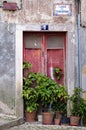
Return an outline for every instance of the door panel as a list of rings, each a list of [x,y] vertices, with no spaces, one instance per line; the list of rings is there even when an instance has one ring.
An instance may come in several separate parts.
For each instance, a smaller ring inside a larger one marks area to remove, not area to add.
[[[41,57],[41,53],[42,39],[42,35],[40,33],[36,33],[35,35],[35,33],[31,33],[25,32],[24,35],[24,51],[23,60],[31,63],[32,65],[31,71],[34,72],[42,73],[40,72],[42,72],[41,69],[42,68],[41,63],[42,62]]]
[[[30,62],[32,65],[31,71],[34,72],[39,72],[40,74],[41,70],[41,50],[39,49],[25,49],[25,54],[24,61]]]
[[[62,76],[61,80],[59,80],[57,81],[56,77],[54,75],[54,69],[55,67],[60,68],[61,68],[63,75],[64,73],[64,62],[63,53],[63,49],[49,49],[51,50],[47,50],[47,72],[48,76],[55,80],[56,80],[56,82],[64,84],[64,76]]]
[[[53,79],[58,83],[64,84],[64,76],[62,76],[60,80],[57,80],[55,75],[54,72],[54,68],[56,67],[61,69],[62,70],[62,74],[64,74],[64,64],[65,58],[64,60],[65,55],[64,57],[65,52],[64,54],[65,49],[64,34],[63,33],[59,34],[61,33],[54,33],[52,34],[48,34],[47,37],[47,75]]]

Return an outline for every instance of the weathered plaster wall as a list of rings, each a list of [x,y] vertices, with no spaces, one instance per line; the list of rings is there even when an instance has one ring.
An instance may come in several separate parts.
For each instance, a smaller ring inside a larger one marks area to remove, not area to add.
[[[82,71],[82,87],[84,91],[84,96],[86,100],[86,28],[81,27],[80,31],[81,37],[80,41],[81,47],[81,66],[82,68],[81,67]]]
[[[81,22],[82,26],[85,26],[86,28],[86,0],[81,0]]]
[[[75,0],[63,0],[65,1],[61,0],[46,0],[48,1],[44,0],[22,0],[22,8],[19,10],[12,12],[14,11],[3,11],[3,8],[1,8],[1,21],[7,21],[9,23],[15,23],[19,24],[20,23],[24,24],[31,23],[38,23],[36,24],[43,23],[50,23],[54,24],[65,23],[63,24],[73,23],[73,25],[76,21],[76,17],[75,19],[76,13],[76,11],[75,6],[76,8]],[[59,3],[60,5],[63,1],[63,4],[72,4],[72,16],[53,16],[53,4],[55,3]],[[15,0],[18,2],[16,3],[21,3],[21,0]],[[10,0],[8,0],[9,3]]]
[[[68,89],[68,93],[69,91],[70,95],[74,87],[77,77],[77,33],[76,14],[76,5],[75,0],[26,0],[22,0],[22,5],[21,8],[15,11],[6,11],[2,9],[4,8],[0,8],[0,37],[1,41],[0,48],[1,52],[0,53],[1,65],[0,69],[1,73],[0,86],[0,101],[6,105],[10,110],[10,115],[14,111],[17,115],[21,116],[22,114],[22,110],[21,112],[22,106],[21,95],[22,91],[22,60],[22,56],[21,51],[22,53],[23,35],[22,37],[23,31],[40,31],[40,28],[41,24],[45,24],[44,23],[49,25],[49,31],[53,31],[55,32],[59,31],[63,31],[67,32],[67,36],[66,43],[67,41],[66,58],[66,82]],[[72,4],[72,15],[70,16],[53,16],[53,4],[56,3],[62,4],[60,3],[67,4]],[[21,0],[16,0],[19,6],[21,2]],[[5,109],[3,111],[5,114]],[[76,71],[76,75],[75,77],[75,73]],[[11,1],[15,2],[14,0]],[[2,4],[1,2],[0,5]]]
[[[15,44],[14,46],[15,38],[15,24],[1,23],[0,24],[0,113],[4,113],[2,112],[9,114],[9,113],[14,114],[13,109],[14,109],[15,97],[15,72],[14,74],[15,68]]]
[[[82,66],[86,65],[86,28],[82,28],[81,26],[81,32],[80,30],[81,36],[81,41],[80,39],[81,45],[82,49],[81,47],[82,56],[82,60],[81,63],[82,61]]]
[[[21,2],[22,0],[0,0],[0,6],[1,8],[3,6],[3,2],[5,1],[10,2],[16,2],[18,6],[18,8],[21,8]]]

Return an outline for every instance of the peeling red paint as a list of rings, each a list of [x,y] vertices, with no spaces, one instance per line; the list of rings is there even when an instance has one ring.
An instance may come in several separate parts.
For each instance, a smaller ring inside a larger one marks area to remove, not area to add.
[[[33,72],[41,72],[46,74],[50,77],[52,78],[51,75],[51,71],[50,73],[51,66],[54,70],[55,67],[59,68],[57,67],[61,68],[63,75],[61,79],[62,80],[57,81],[55,76],[54,75],[54,80],[56,80],[56,82],[63,84],[64,84],[64,81],[65,77],[64,79],[65,73],[64,75],[65,65],[65,57],[66,59],[65,55],[66,57],[65,52],[65,48],[66,50],[65,44],[66,40],[65,42],[65,33],[63,34],[62,32],[62,37],[64,37],[63,44],[64,44],[62,48],[52,49],[54,48],[48,49],[47,46],[47,37],[50,37],[55,35],[56,40],[56,44],[58,41],[57,37],[61,35],[57,35],[61,33],[38,33],[42,36],[42,40],[41,42],[43,43],[39,43],[42,45],[42,48],[39,49],[37,48],[38,49],[32,48],[33,49],[29,48],[24,48],[24,61],[26,61],[30,62],[33,66],[31,70]],[[36,33],[33,33],[32,36],[33,34],[38,35],[37,31]],[[28,38],[31,34],[31,33],[28,33]],[[53,46],[53,42],[52,40],[52,44]]]

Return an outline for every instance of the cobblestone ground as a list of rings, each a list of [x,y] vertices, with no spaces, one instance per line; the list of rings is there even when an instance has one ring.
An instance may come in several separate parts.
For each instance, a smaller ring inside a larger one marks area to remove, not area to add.
[[[4,129],[7,130],[86,130],[86,127],[77,127],[71,126],[73,127],[69,126],[65,126],[51,125],[46,125],[38,124],[34,124],[24,123],[24,124],[17,126],[9,128],[10,129]]]

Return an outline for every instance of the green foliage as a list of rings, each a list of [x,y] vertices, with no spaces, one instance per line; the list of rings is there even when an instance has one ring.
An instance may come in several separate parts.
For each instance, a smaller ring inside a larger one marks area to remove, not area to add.
[[[23,76],[27,78],[27,77],[30,72],[30,70],[32,66],[33,65],[28,62],[23,62]]]
[[[54,69],[54,75],[56,76],[57,80],[60,80],[63,75],[62,70],[60,68],[56,67]]]
[[[30,72],[27,77],[24,77],[23,80],[23,86],[28,87],[26,88],[31,87],[36,87],[37,81],[37,73]]]
[[[52,105],[54,110],[56,111],[60,111],[61,113],[66,114],[67,112],[67,101],[69,97],[68,93],[65,86],[61,85],[59,85],[58,90],[58,95],[53,103],[53,105]]]
[[[38,106],[38,104],[33,102],[30,106],[29,103],[26,108],[26,111],[29,112],[36,111]]]
[[[25,107],[27,111],[32,112],[33,110],[37,110],[38,103],[37,102],[38,98],[38,94],[36,90],[37,89],[31,88],[27,87],[29,88],[25,87],[23,89],[23,96],[25,103]]]
[[[58,84],[53,80],[45,75],[41,73],[39,73],[29,72],[27,76],[23,78],[23,96],[25,104],[25,106],[26,110],[30,111],[34,109],[37,109],[37,107],[40,103],[44,109],[48,108],[48,111],[51,111],[53,109],[55,110],[62,109],[61,106],[65,108],[63,109],[66,109],[65,105],[67,102],[68,94],[66,90],[66,87],[62,85]],[[31,67],[31,65],[29,66],[26,62],[24,68]]]
[[[54,110],[54,106],[56,106],[58,110],[58,108],[59,106],[58,107],[56,103],[59,101],[59,105],[61,106],[62,106],[62,103],[67,104],[68,94],[66,90],[66,87],[62,85],[58,84],[53,80],[47,77],[48,76],[43,76],[43,81],[41,77],[40,82],[38,86],[37,85],[37,89],[39,94],[39,99],[41,99],[42,106],[45,108],[48,108],[49,106],[49,111],[52,107]],[[66,108],[67,107],[63,108],[66,109]],[[61,109],[63,109],[62,107]]]
[[[60,111],[63,115],[67,115],[67,101],[62,100],[64,101],[60,101],[60,99],[59,99],[53,103],[53,107],[54,111]]]
[[[81,97],[82,89],[80,88],[76,88],[74,89],[74,93],[71,97],[70,100],[72,101],[72,105],[71,114],[77,116],[83,117],[85,115],[86,111],[86,100],[85,100]]]
[[[67,100],[69,96],[67,90],[66,91],[66,86],[59,84],[59,87],[58,92],[59,90],[58,94],[59,92],[58,96],[60,99],[61,100]]]
[[[23,62],[23,69],[30,69],[32,66],[33,65],[28,62]]]
[[[43,107],[46,108],[48,108],[48,106],[50,110],[50,107],[52,104],[57,96],[58,88],[58,86],[55,81],[51,79],[46,76],[42,76],[44,77],[42,82],[40,79],[40,82],[38,86],[37,87],[38,92],[39,94],[39,98],[41,102]]]
[[[67,100],[68,96],[68,94],[66,90],[65,86],[57,84],[56,82],[45,75],[40,73],[30,73],[28,76],[28,78],[24,78],[24,88],[26,92],[29,88],[30,93],[33,95],[30,90],[33,86],[33,89],[35,89],[37,94],[38,94],[38,99],[37,99],[45,109],[48,108],[50,108],[47,110],[50,110],[52,106],[53,109],[53,103],[57,103],[54,101],[58,101],[62,103],[63,100]],[[35,87],[34,85],[35,82]]]

